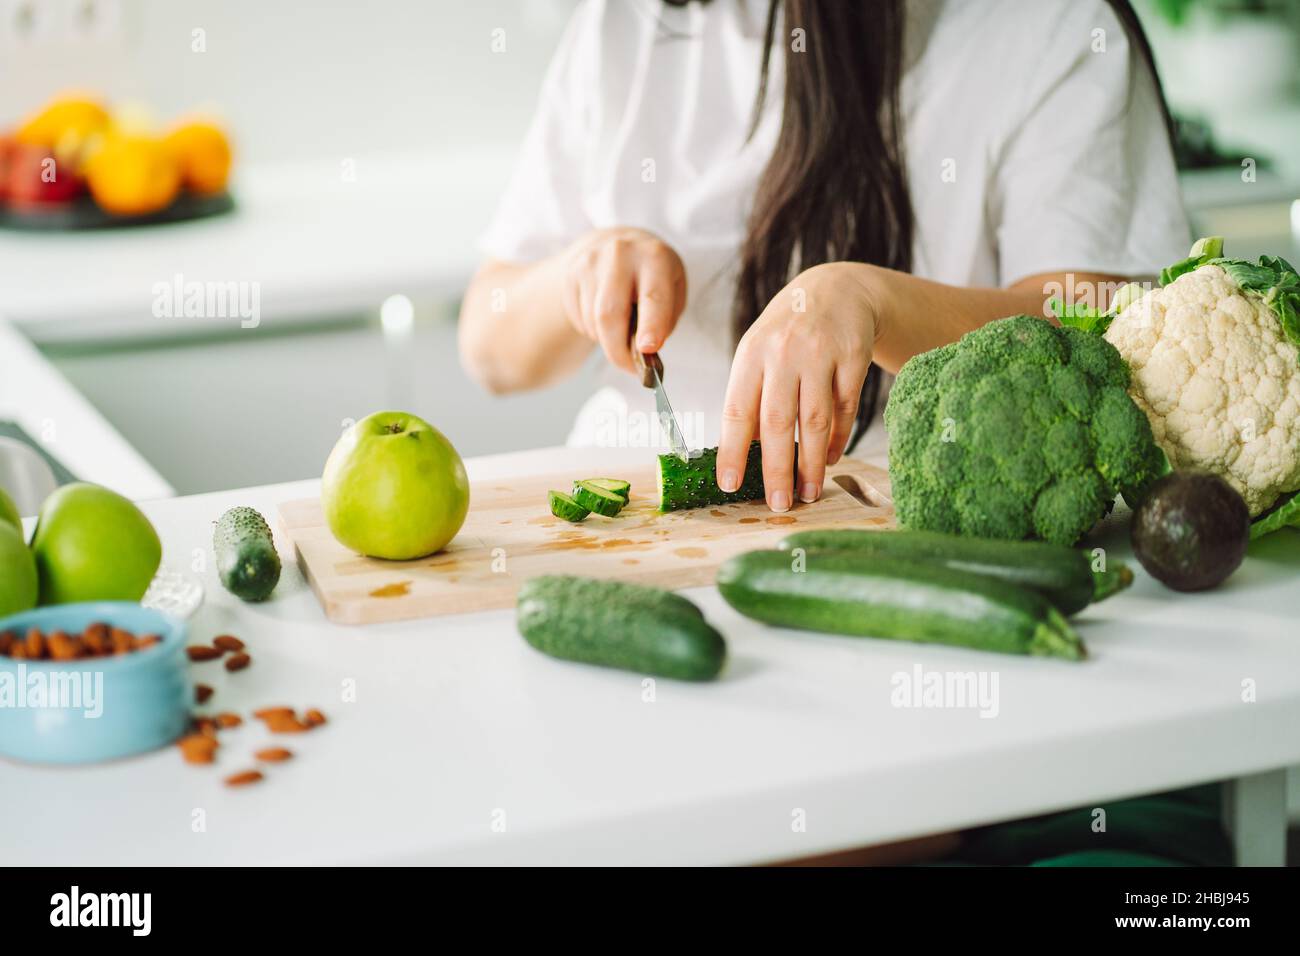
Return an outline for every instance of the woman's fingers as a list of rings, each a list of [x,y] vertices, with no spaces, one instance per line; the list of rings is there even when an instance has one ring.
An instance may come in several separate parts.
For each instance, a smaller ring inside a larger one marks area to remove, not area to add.
[[[869,366],[841,365],[835,370],[832,386],[833,415],[827,453],[827,464],[835,464],[842,456],[852,433],[858,410],[862,388]]]
[[[666,246],[660,244],[647,250],[640,262],[637,277],[637,294],[638,312],[635,348],[644,353],[657,352],[670,335],[685,304],[685,275],[680,259]]]
[[[716,464],[716,480],[721,491],[730,492],[737,491],[744,477],[750,444],[755,435],[763,385],[761,365],[746,360],[747,351],[742,341],[733,362],[722,410],[720,440]]]
[[[798,475],[797,490],[799,501],[813,502],[821,495],[833,421],[833,369],[826,369],[822,374],[801,374],[798,395],[798,435],[797,468]]]
[[[636,279],[635,262],[630,245],[616,242],[610,246],[599,270],[597,288],[593,304],[593,324],[597,339],[609,360],[618,367],[629,372],[635,370],[629,346],[631,309],[636,293]]]
[[[798,421],[799,383],[796,371],[788,366],[765,369],[759,418],[759,431],[762,448],[762,461],[765,495],[768,506],[774,512],[786,512],[793,505],[793,486],[795,474],[795,426]]]

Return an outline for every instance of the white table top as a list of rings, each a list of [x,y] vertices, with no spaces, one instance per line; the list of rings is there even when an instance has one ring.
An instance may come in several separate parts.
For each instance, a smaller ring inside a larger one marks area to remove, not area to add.
[[[352,316],[378,307],[392,293],[455,301],[480,261],[476,242],[486,225],[514,158],[508,149],[486,152],[359,157],[346,172],[336,162],[242,168],[232,189],[239,207],[232,215],[164,226],[65,233],[0,232],[0,311],[37,344],[177,336],[239,331],[239,317],[154,317],[155,283],[172,283],[178,273],[186,282],[257,283],[262,324],[267,327]]]
[[[35,347],[0,317],[0,419],[14,421],[79,478],[101,484],[135,500],[170,497],[174,492],[170,485],[123,439],[106,419],[50,365]],[[166,413],[159,410],[160,422]]]
[[[97,767],[48,769],[0,761],[0,790],[7,804],[29,807],[28,826],[0,828],[0,859],[12,864],[585,863],[731,864],[789,858],[951,829],[1300,763],[1300,642],[1296,638],[1300,542],[1289,532],[1259,544],[1229,584],[1212,594],[1174,596],[1140,572],[1132,590],[1084,613],[1078,623],[1094,657],[1080,664],[772,629],[741,618],[710,587],[686,592],[727,636],[731,659],[719,682],[702,686],[658,680],[654,702],[645,702],[641,676],[550,660],[523,643],[508,610],[354,629],[328,624],[291,562],[271,602],[243,606],[204,574],[209,600],[192,621],[194,640],[232,632],[251,644],[254,666],[232,676],[216,665],[194,665],[194,677],[218,688],[206,711],[248,711],[266,705],[319,706],[331,723],[306,735],[275,738],[298,754],[254,787],[230,791],[221,776],[251,765],[251,751],[271,739],[259,725],[224,732],[216,766],[186,766],[175,749]],[[275,503],[315,492],[315,481],[149,503],[170,560],[188,563],[193,549],[208,547],[212,519],[232,504],[254,505],[275,522]],[[987,671],[999,675],[1000,714],[987,720],[974,711],[891,707],[891,676],[918,666],[928,671]],[[534,471],[616,469],[646,453],[550,449],[468,461],[474,480]],[[1257,702],[1242,703],[1242,680],[1257,682]],[[195,808],[206,811],[206,833],[190,829]],[[341,687],[355,681],[356,702],[340,702]]]

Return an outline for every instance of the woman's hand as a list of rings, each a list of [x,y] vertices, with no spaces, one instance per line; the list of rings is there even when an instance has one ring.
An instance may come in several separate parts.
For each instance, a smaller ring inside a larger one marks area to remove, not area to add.
[[[562,292],[563,304],[568,320],[580,334],[599,344],[611,363],[629,372],[635,371],[629,340],[632,305],[637,306],[637,331],[635,348],[642,353],[657,352],[669,336],[686,305],[686,277],[682,260],[672,248],[650,232],[633,228],[614,228],[594,231],[577,242],[567,254]]]
[[[802,272],[776,296],[742,338],[735,353],[722,414],[721,441],[717,459],[717,481],[722,491],[736,491],[743,476],[749,445],[755,434],[761,441],[766,502],[773,511],[784,512],[793,505],[796,425],[799,433],[797,492],[802,501],[815,501],[821,493],[826,465],[838,461],[849,439],[872,355],[878,315],[871,286],[871,271],[855,263],[829,263]]]

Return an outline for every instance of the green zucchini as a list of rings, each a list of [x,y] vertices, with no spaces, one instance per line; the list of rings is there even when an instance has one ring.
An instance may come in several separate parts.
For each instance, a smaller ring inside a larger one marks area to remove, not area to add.
[[[697,606],[670,591],[622,582],[566,576],[543,576],[526,580],[519,592],[517,602],[517,624],[525,640],[536,649],[556,658],[685,680],[708,680],[717,676],[725,660],[726,646],[722,636],[706,622]]]
[[[717,448],[704,449],[687,463],[672,454],[658,455],[658,489],[661,512],[762,499],[764,495],[764,486],[760,443],[755,441],[751,443],[741,484],[735,492],[724,492],[717,486],[716,477]]]
[[[550,490],[548,494],[548,502],[552,514],[567,521],[574,522],[581,522],[590,514],[590,510],[582,506],[571,496],[560,491]]]
[[[876,531],[857,529],[824,529],[792,533],[776,544],[779,549],[846,550],[871,554],[883,561],[898,559],[914,560],[979,574],[1039,592],[1067,617],[1128,587],[1134,579],[1131,570],[1119,560],[1108,560],[1105,571],[1093,571],[1091,559],[1083,551],[1046,542],[981,539],[927,531]]]
[[[903,559],[882,562],[874,555],[848,551],[814,551],[795,559],[785,551],[757,551],[735,556],[721,566],[716,581],[723,598],[741,614],[773,625],[843,634],[946,644],[980,650],[1047,656],[1078,660],[1085,656],[1084,646],[1063,615],[1038,593],[974,573]]]
[[[589,511],[608,517],[616,516],[622,509],[625,503],[621,495],[607,489],[598,486],[587,480],[575,482],[572,498],[581,506]]]
[[[228,591],[245,601],[260,601],[269,596],[278,582],[281,571],[281,562],[274,545],[271,529],[262,515],[254,509],[247,507],[234,507],[221,515],[214,530],[213,547],[219,579]]]
[[[622,479],[608,478],[592,478],[585,480],[591,484],[617,494],[622,498],[625,505],[630,501],[630,482]],[[575,481],[575,486],[580,483]]]

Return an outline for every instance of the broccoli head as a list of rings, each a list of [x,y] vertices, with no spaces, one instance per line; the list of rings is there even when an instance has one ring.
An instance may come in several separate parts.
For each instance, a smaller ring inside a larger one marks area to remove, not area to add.
[[[1036,537],[1071,546],[1108,512],[1118,491],[1131,501],[1167,467],[1146,417],[1128,395],[1129,370],[1119,353],[1099,336],[1021,314],[993,322],[951,344],[915,357],[900,370],[884,415],[890,438],[890,469],[898,522],[904,527],[1010,539]]]

